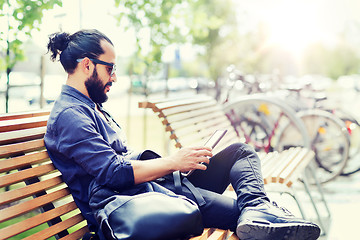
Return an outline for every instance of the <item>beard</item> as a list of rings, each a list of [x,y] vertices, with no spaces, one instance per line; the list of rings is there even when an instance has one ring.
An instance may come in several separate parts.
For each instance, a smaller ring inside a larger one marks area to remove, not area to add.
[[[106,83],[108,84],[103,85],[102,81],[98,78],[97,70],[95,68],[92,75],[92,76],[88,78],[85,82],[85,85],[86,87],[90,98],[93,102],[101,104],[102,103],[106,102],[108,99],[108,97],[105,91],[106,86],[111,86],[112,84],[112,82]]]

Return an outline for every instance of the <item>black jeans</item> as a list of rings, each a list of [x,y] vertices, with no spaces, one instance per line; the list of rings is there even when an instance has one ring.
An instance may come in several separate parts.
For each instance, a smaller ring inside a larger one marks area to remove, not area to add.
[[[240,213],[243,208],[249,206],[254,206],[258,204],[269,200],[265,193],[260,161],[257,155],[251,147],[245,144],[239,143],[231,145],[212,157],[206,171],[197,170],[187,178],[197,189],[203,197],[206,203],[199,207],[202,214],[205,227],[213,227],[235,231]],[[231,182],[237,197],[236,199],[222,194]],[[183,187],[183,195],[195,201],[197,201],[191,191]],[[176,191],[171,181],[158,182],[172,191]]]

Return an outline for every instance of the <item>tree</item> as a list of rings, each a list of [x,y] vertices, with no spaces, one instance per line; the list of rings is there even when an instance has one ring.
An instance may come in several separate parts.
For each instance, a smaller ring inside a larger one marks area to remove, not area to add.
[[[184,1],[176,0],[169,1],[151,0],[115,0],[116,6],[121,8],[121,12],[117,17],[122,26],[130,27],[135,29],[138,49],[136,56],[139,59],[146,65],[146,69],[154,70],[161,62],[162,58],[162,54],[166,46],[173,44],[181,44],[185,42],[190,42],[195,45],[199,46],[205,50],[201,57],[207,66],[208,74],[210,78],[217,80],[221,74],[225,65],[231,63],[235,56],[232,49],[234,37],[236,36],[236,15],[231,0],[188,0]],[[147,47],[144,44],[144,39],[143,35],[147,30],[149,42]],[[150,51],[144,52],[143,49],[148,47]]]
[[[6,112],[8,112],[8,104],[10,80],[9,76],[16,62],[23,60],[25,58],[23,48],[22,50],[23,42],[30,38],[33,30],[40,30],[40,25],[44,10],[52,9],[55,5],[62,6],[62,2],[58,0],[0,0],[0,17],[3,22],[6,23],[0,31],[0,52],[3,56],[0,61],[0,70],[2,71],[6,70],[7,79],[6,102]]]
[[[356,49],[343,42],[339,42],[336,46],[330,48],[325,46],[322,44],[316,44],[310,47],[307,52],[304,59],[304,72],[309,73],[316,74],[320,74],[331,78],[337,80],[341,76],[345,75],[358,74],[360,69],[360,56],[356,53]]]
[[[175,42],[183,42],[184,38],[181,32],[181,23],[177,22],[176,20],[182,17],[182,11],[184,4],[182,0],[163,1],[143,0],[115,0],[116,7],[120,8],[121,12],[116,16],[118,23],[126,29],[133,29],[136,37],[137,50],[135,56],[144,66],[140,69],[143,71],[148,71],[153,72],[158,70],[159,65],[162,61],[162,54],[164,51],[165,47]]]
[[[220,76],[222,75],[225,68],[236,61],[240,55],[237,48],[238,46],[237,41],[238,37],[236,14],[231,0],[189,0],[190,6],[189,10],[190,12],[186,15],[187,25],[190,29],[189,35],[191,36],[193,44],[206,48],[202,56],[205,62],[208,67],[209,77],[215,81],[217,91],[216,98],[219,98],[221,87],[219,81]]]

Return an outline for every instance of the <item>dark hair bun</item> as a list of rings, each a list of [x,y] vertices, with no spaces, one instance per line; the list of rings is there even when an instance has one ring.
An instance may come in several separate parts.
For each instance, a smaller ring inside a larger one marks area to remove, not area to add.
[[[58,54],[59,54],[66,49],[70,41],[70,36],[69,34],[64,32],[61,33],[57,32],[59,33],[54,33],[49,36],[48,51],[49,51],[53,54],[51,54],[51,59],[54,60],[55,60]]]

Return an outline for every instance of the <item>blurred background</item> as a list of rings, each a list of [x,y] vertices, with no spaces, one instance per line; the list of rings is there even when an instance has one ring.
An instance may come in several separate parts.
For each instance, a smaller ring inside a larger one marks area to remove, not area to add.
[[[163,128],[156,115],[137,107],[137,103],[147,98],[156,98],[180,94],[211,94],[222,104],[229,96],[229,92],[236,96],[259,92],[266,93],[272,90],[285,88],[302,89],[311,84],[310,95],[325,93],[339,107],[351,112],[355,117],[359,118],[360,60],[360,0],[167,0],[101,0],[0,0],[0,113],[25,111],[37,109],[50,109],[67,77],[59,61],[51,62],[47,49],[48,36],[52,33],[62,31],[71,33],[84,28],[95,28],[106,34],[114,43],[117,55],[117,83],[111,88],[109,100],[104,105],[127,131],[128,141],[135,148],[150,148],[164,154],[168,148],[166,136],[154,139]],[[356,221],[343,221],[360,214],[358,204],[360,197],[359,173],[350,177],[341,177],[326,186],[326,192],[331,195],[330,205],[334,209],[331,233],[328,239],[356,239]]]
[[[83,28],[95,28],[106,34],[114,43],[117,52],[118,80],[110,92],[111,98],[105,105],[120,119],[138,113],[136,102],[148,97],[163,96],[184,92],[211,94],[221,102],[226,96],[226,89],[232,88],[235,94],[244,94],[244,81],[229,81],[229,66],[236,71],[239,80],[247,79],[249,83],[258,81],[262,92],[284,83],[295,85],[312,83],[313,88],[326,90],[336,96],[332,99],[347,108],[357,108],[356,99],[360,76],[360,2],[356,0],[225,0],[173,0],[169,1],[151,0],[104,0],[100,1],[90,0],[0,0],[0,113],[13,112],[42,108],[50,108],[66,79],[66,75],[59,62],[51,62],[46,48],[49,34],[59,31],[65,31],[71,33]],[[129,124],[129,119],[122,124]]]
[[[125,94],[130,91],[135,94],[146,95],[162,92],[171,92],[190,89],[199,91],[210,89],[218,99],[227,76],[226,68],[232,64],[245,75],[266,78],[307,78],[323,86],[341,82],[340,87],[352,88],[356,87],[360,68],[360,14],[360,2],[356,0],[267,0],[188,0],[184,1],[176,0],[167,1],[147,0],[134,1],[106,0],[99,1],[91,0],[17,0],[0,0],[0,100],[0,112],[9,112],[20,111],[31,108],[45,107],[55,99],[66,76],[60,64],[49,62],[49,55],[45,55],[48,35],[59,30],[72,33],[83,28],[96,28],[108,35],[114,42],[118,56],[117,60],[119,81],[117,94]]]

